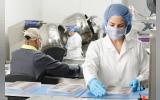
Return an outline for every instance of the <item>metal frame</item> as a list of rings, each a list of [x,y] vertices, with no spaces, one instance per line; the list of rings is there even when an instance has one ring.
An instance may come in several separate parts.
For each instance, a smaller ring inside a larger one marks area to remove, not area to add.
[[[5,32],[5,11],[4,6],[5,8],[4,4],[5,6],[5,0],[0,0],[0,100],[4,100],[7,98],[4,97],[5,85],[4,84],[5,80],[4,75],[5,77],[5,66],[4,68],[5,64],[5,46],[4,42]]]

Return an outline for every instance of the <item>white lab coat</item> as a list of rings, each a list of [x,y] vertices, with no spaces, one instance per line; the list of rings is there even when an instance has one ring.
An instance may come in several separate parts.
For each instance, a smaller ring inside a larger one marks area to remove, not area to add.
[[[144,49],[141,43],[135,40],[131,39],[130,40],[126,38],[125,39],[122,46],[120,54],[119,54],[113,45],[109,37],[107,36],[105,37],[95,41],[91,42],[86,53],[86,58],[84,64],[82,65],[83,69],[84,79],[85,77],[86,84],[88,84],[89,80],[93,78],[96,78],[103,82],[106,86],[112,85],[115,86],[129,86],[129,84],[133,79],[144,80],[148,79],[149,73],[149,56],[145,50]]]
[[[82,45],[82,39],[80,35],[76,32],[76,33],[68,38],[67,45],[67,54],[66,58],[72,59],[77,58],[81,58],[82,56],[82,47],[81,49]]]

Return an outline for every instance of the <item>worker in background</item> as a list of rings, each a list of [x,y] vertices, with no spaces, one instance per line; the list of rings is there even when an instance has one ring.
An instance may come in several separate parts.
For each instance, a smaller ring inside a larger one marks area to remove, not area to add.
[[[125,6],[121,4],[111,4],[106,10],[104,16],[104,20],[103,24],[104,30],[107,35],[105,37],[95,41],[91,42],[86,53],[86,56],[84,64],[82,65],[83,69],[83,74],[88,88],[89,88],[90,92],[96,96],[102,96],[106,94],[107,92],[106,90],[108,86],[130,87],[133,92],[144,89],[140,86],[140,82],[144,80],[148,80],[149,72],[149,57],[146,52],[141,43],[137,41],[132,39],[128,39],[126,36],[130,31],[132,26],[131,22],[132,20],[132,16],[128,8]]]
[[[83,57],[82,54],[82,39],[78,32],[78,27],[75,25],[68,25],[70,26],[65,26],[67,27],[68,35],[69,35],[66,46],[67,52],[67,56],[65,57],[71,59],[78,58],[82,58]]]
[[[56,60],[50,56],[45,54],[38,50],[41,46],[41,39],[39,30],[35,28],[28,28],[24,33],[25,44],[19,49],[15,51],[12,53],[11,66],[11,74],[19,75],[20,74],[28,75],[38,80],[41,74],[44,73],[46,73],[48,69],[49,70],[53,72],[52,75],[59,76],[71,76],[79,73],[80,69],[81,68],[75,68],[68,66],[70,65],[64,64]]]

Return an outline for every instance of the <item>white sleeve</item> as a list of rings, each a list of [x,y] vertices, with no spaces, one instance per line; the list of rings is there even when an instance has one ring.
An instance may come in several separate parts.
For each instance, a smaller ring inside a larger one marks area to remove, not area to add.
[[[136,78],[141,81],[146,80],[150,79],[149,78],[149,55],[148,55],[146,50],[143,48],[142,43],[139,48],[139,65],[140,69],[139,76]]]
[[[95,78],[97,78],[97,75],[99,63],[99,59],[98,50],[99,50],[96,42],[91,42],[89,46],[88,47],[86,54],[85,62],[82,64],[84,78],[86,83],[86,86],[90,80],[90,79]]]

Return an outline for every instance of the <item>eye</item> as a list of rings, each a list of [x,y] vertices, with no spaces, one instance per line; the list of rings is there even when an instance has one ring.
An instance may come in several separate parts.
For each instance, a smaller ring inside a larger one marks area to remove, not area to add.
[[[112,27],[114,27],[116,25],[112,23],[108,24]]]
[[[126,26],[123,24],[121,24],[116,27],[120,28],[124,28]]]

